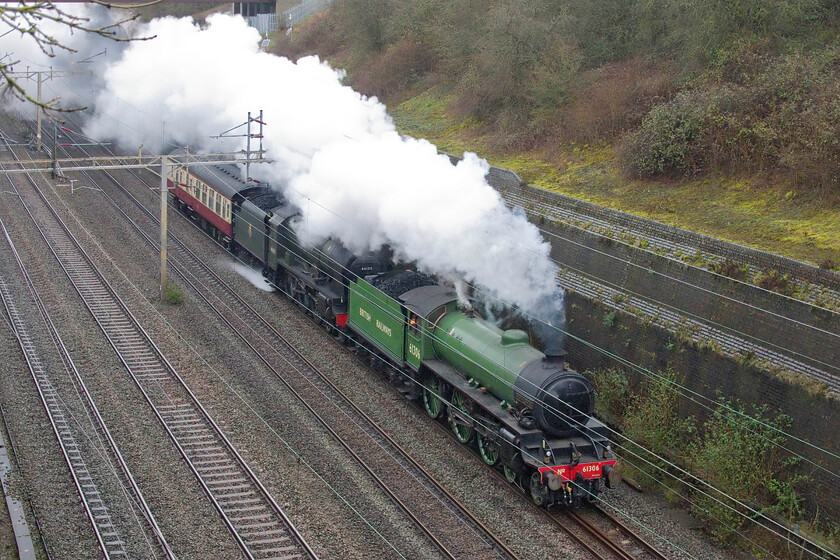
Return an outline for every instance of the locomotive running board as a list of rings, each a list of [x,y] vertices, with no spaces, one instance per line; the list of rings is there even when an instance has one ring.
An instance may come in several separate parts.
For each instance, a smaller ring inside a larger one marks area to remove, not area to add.
[[[523,430],[514,417],[500,406],[500,402],[496,397],[469,385],[468,381],[452,367],[438,359],[423,360],[422,365],[438,376],[455,389],[459,390],[502,422],[505,427],[513,433],[520,434]]]

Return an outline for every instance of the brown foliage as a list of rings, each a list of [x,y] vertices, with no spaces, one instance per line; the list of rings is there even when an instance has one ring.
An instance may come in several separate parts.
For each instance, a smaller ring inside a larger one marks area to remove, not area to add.
[[[749,269],[744,265],[728,259],[721,262],[714,262],[709,264],[709,269],[716,273],[741,281],[746,281],[749,271]]]
[[[386,97],[392,101],[409,91],[411,87],[431,73],[435,67],[435,58],[430,48],[421,41],[410,38],[405,38],[400,42],[390,45],[381,56],[371,58],[369,62],[356,69],[352,78],[352,84],[354,88],[366,94]]]
[[[580,76],[579,86],[574,93],[574,99],[563,116],[562,135],[568,141],[592,142],[598,140],[612,140],[631,130],[637,128],[652,107],[673,95],[678,70],[665,66],[654,66],[642,57],[636,57],[625,61],[609,63],[595,69],[589,70]]]
[[[294,60],[312,54],[317,54],[323,58],[327,58],[335,55],[345,49],[347,45],[341,24],[332,10],[328,10],[312,17],[303,24],[295,28],[287,35],[281,32],[272,43],[269,51],[274,54]]]

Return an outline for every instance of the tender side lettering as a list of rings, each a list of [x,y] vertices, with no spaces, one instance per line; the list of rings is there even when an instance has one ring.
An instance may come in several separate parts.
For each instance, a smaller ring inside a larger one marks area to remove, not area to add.
[[[360,307],[359,309],[359,313],[361,317],[365,318],[366,320],[370,322],[372,318],[369,312]]]
[[[377,328],[390,337],[392,336],[392,329],[377,319],[376,324]]]

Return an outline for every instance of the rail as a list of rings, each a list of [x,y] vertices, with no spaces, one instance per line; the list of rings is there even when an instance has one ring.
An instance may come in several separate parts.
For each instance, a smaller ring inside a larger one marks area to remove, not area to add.
[[[52,220],[41,233],[87,308],[200,484],[242,550],[249,559],[273,558],[281,554],[293,558],[317,558],[314,552],[210,415],[122,301],[110,287],[42,193],[36,189]]]

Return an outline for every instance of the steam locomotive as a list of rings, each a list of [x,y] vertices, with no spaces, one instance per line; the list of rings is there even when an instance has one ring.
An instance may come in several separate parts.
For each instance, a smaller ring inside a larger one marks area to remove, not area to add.
[[[414,270],[397,270],[383,253],[353,254],[334,238],[309,249],[299,243],[293,227],[300,213],[287,199],[264,184],[242,181],[235,166],[194,163],[169,170],[168,181],[175,205],[235,254],[259,262],[265,278],[324,321],[329,329],[342,333],[341,338],[368,349],[377,359],[371,363],[390,365],[382,370],[404,395],[417,401],[431,418],[448,423],[457,441],[476,447],[482,460],[528,493],[536,505],[577,507],[597,499],[602,479],[609,488],[620,480],[605,426],[593,417],[594,388],[586,378],[566,367],[563,354],[555,351],[541,352],[530,345],[527,332],[515,329],[503,330],[460,305],[456,290]],[[175,152],[181,162],[190,160],[187,150]]]

